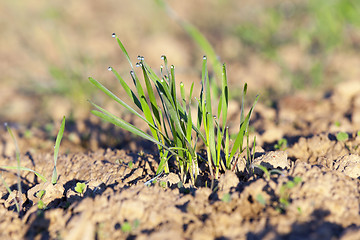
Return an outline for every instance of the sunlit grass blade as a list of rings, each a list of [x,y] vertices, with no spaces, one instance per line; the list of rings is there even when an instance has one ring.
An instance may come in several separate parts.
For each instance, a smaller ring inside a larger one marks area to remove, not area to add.
[[[118,73],[118,72],[111,67],[109,67],[109,70],[111,70],[119,81],[121,85],[127,94],[132,100],[138,108],[142,111],[142,108],[139,100],[135,94],[128,85]]]
[[[145,118],[135,110],[123,101],[120,99],[114,94],[104,86],[96,80],[91,77],[89,77],[89,81],[106,94],[111,98],[120,104],[124,107],[129,111],[146,122],[146,123],[151,125],[151,123]]]
[[[222,88],[221,101],[222,121],[222,125],[225,130],[225,128],[227,120],[228,105],[229,97],[229,93],[227,79],[226,70],[226,66],[227,65],[223,64],[222,71]]]
[[[142,109],[145,116],[145,119],[149,122],[150,130],[153,136],[157,141],[159,140],[156,129],[155,127],[151,127],[155,125],[150,108],[145,95],[144,91],[140,82],[137,76],[134,71],[131,71],[130,73],[132,78],[135,83],[137,91]]]
[[[112,35],[116,40],[119,46],[126,57],[132,69],[133,69],[133,65],[132,64],[129,56],[124,46],[118,37],[114,32]]]
[[[206,102],[204,107],[205,115],[205,123],[206,127],[205,131],[207,136],[208,147],[210,151],[211,157],[216,169],[218,169],[219,165],[216,156],[215,138],[214,127],[214,121],[212,111],[210,83],[208,74],[207,65],[207,59],[208,58],[204,57],[203,62],[203,71],[202,77],[203,79],[203,83],[205,87],[205,96]]]
[[[159,126],[157,127],[161,126],[161,122],[159,110],[153,89],[147,72],[143,64],[141,64],[142,69],[146,87],[147,93],[150,101],[151,107],[152,110],[156,121],[156,124]]]
[[[225,134],[225,145],[224,149],[225,159],[226,168],[229,169],[231,168],[231,160],[229,154],[229,129],[230,128],[226,127]]]
[[[235,154],[238,150],[241,151],[242,151],[243,139],[245,134],[245,130],[246,132],[249,125],[250,118],[256,104],[259,98],[259,96],[257,96],[250,110],[245,119],[241,124],[241,126],[234,143],[232,150],[230,154],[230,159],[232,159]]]
[[[242,96],[241,110],[240,117],[240,122],[241,124],[244,120],[244,107],[245,97],[247,93],[247,83],[245,83],[244,86]]]
[[[51,180],[53,185],[55,185],[57,182],[57,171],[56,169],[58,156],[60,145],[63,136],[65,125],[65,116],[64,116],[58,133],[55,144],[54,151],[54,167],[52,176],[52,180]]]
[[[48,181],[47,180],[46,177],[41,174],[38,172],[29,168],[25,167],[20,167],[19,170],[22,171],[28,171],[33,173],[38,177],[44,182]],[[18,167],[14,166],[0,166],[0,168],[4,169],[17,170],[18,170]]]

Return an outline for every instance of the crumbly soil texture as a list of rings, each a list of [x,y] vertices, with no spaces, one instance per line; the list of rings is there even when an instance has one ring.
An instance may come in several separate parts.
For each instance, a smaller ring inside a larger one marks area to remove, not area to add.
[[[155,181],[148,181],[155,177],[158,164],[157,155],[150,144],[135,140],[119,130],[92,119],[80,122],[68,121],[57,164],[58,182],[54,186],[50,183],[53,166],[53,148],[57,125],[52,132],[45,132],[38,128],[10,125],[15,133],[21,152],[21,165],[43,174],[49,180],[45,183],[31,172],[21,171],[21,196],[18,190],[16,170],[2,169],[2,178],[12,191],[11,195],[1,183],[0,218],[0,239],[196,239],[360,239],[360,135],[360,82],[343,82],[335,89],[318,97],[309,97],[297,95],[280,99],[273,107],[258,103],[251,124],[257,137],[257,146],[254,151],[254,164],[262,165],[272,174],[266,175],[256,168],[253,174],[248,174],[241,156],[234,167],[234,171],[223,172],[219,178],[212,181],[209,177],[206,163],[201,163],[201,174],[196,185],[181,182],[174,165],[170,174],[158,176]],[[7,132],[2,129],[0,166],[16,166],[14,144]],[[232,128],[236,130],[240,105],[233,101],[230,106]],[[336,138],[339,132],[347,133],[348,139]],[[275,147],[278,140],[284,138],[288,143]],[[15,198],[20,202],[20,213],[16,212]],[[77,190],[80,182],[85,184],[83,192]],[[43,196],[38,193],[45,189]]]

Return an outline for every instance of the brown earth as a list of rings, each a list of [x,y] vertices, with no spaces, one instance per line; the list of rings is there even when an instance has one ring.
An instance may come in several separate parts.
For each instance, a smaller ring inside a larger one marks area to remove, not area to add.
[[[219,179],[212,183],[207,175],[205,163],[202,163],[202,173],[196,186],[181,183],[173,165],[171,174],[159,177],[156,182],[147,185],[143,184],[154,177],[158,162],[150,144],[133,141],[129,144],[129,136],[107,125],[102,124],[96,119],[68,123],[58,162],[59,182],[54,186],[42,182],[34,174],[26,172],[21,173],[23,200],[20,217],[16,211],[13,199],[17,192],[16,171],[2,170],[2,176],[13,191],[11,197],[1,184],[0,225],[0,239],[7,239],[347,239],[360,239],[360,136],[356,133],[360,128],[360,82],[346,82],[321,97],[292,96],[280,100],[272,107],[258,104],[252,121],[257,139],[256,158],[254,163],[263,165],[269,169],[277,167],[283,170],[283,175],[274,174],[269,178],[256,171],[251,177],[245,172],[243,162],[239,161],[235,172],[225,172]],[[52,146],[57,127],[51,133],[22,125],[13,126],[22,152],[22,165],[40,172],[50,179],[53,166]],[[13,143],[6,132],[2,130],[0,150],[2,155],[0,165],[16,165]],[[36,194],[41,189],[47,190],[42,200],[46,206],[46,210],[39,210]],[[274,144],[281,138],[288,139],[288,148],[274,151]],[[77,193],[74,189],[77,182],[84,182],[86,186],[84,195]],[[341,131],[348,132],[349,140],[337,141],[336,134]],[[238,108],[236,103],[232,103],[232,118],[236,123]],[[117,133],[121,141],[113,140]]]

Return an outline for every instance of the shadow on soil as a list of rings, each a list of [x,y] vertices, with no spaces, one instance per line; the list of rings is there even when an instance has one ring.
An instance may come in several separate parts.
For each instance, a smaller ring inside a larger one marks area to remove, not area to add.
[[[329,211],[320,209],[316,209],[311,215],[311,220],[305,223],[301,223],[295,222],[291,227],[290,233],[286,234],[281,234],[277,232],[275,227],[267,223],[265,228],[261,232],[257,233],[253,233],[251,232],[247,234],[247,240],[258,240],[263,239],[267,236],[271,236],[272,239],[286,240],[295,239],[331,239],[334,237],[339,237],[343,233],[345,229],[341,226],[337,224],[326,221],[325,217],[331,213]]]

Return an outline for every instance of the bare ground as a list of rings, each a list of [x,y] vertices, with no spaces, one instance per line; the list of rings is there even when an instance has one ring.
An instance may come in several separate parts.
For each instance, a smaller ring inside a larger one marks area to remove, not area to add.
[[[252,124],[258,139],[255,162],[271,168],[277,167],[283,170],[284,175],[275,174],[270,177],[256,175],[250,176],[243,171],[243,163],[239,161],[235,172],[225,172],[213,183],[207,176],[206,163],[202,163],[202,174],[197,185],[181,184],[175,169],[170,175],[161,177],[149,186],[143,184],[154,177],[158,162],[148,143],[129,141],[128,136],[121,132],[117,135],[122,141],[115,141],[116,130],[92,120],[69,123],[58,163],[59,182],[54,186],[42,182],[31,173],[21,172],[23,199],[21,217],[15,210],[14,197],[17,191],[15,171],[3,170],[3,177],[15,194],[10,196],[1,184],[0,225],[0,239],[7,239],[347,239],[360,239],[360,137],[356,134],[360,127],[360,84],[356,82],[346,82],[322,96],[311,98],[298,95],[279,100],[274,108],[259,104],[256,109]],[[50,134],[35,128],[14,126],[22,153],[22,165],[43,173],[50,179],[53,166],[52,146],[54,142]],[[6,132],[2,130],[0,150],[2,155],[0,165],[16,165],[13,143]],[[288,140],[288,147],[282,151],[273,151],[275,142],[283,137]],[[41,189],[47,190],[42,200],[46,206],[46,210],[39,210],[36,194]],[[83,182],[87,185],[83,195],[74,190],[77,182]],[[341,131],[349,134],[349,140],[337,141],[336,134]],[[232,103],[232,119],[237,120],[237,103]],[[30,129],[33,135],[28,138],[25,133]],[[138,151],[142,146],[145,151]]]

